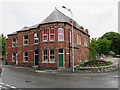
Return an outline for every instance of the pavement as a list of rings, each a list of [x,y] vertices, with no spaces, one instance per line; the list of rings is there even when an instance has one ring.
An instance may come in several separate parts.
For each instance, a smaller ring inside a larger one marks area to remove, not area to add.
[[[31,67],[25,67],[25,66],[17,66],[17,65],[2,65],[2,67],[7,67],[8,68],[24,69],[24,70],[26,69],[26,70],[32,71],[32,72],[35,72],[35,73],[46,73],[46,74],[75,75],[75,74],[80,74],[80,73],[77,73],[75,72],[75,73],[72,73],[72,68],[59,69],[59,70],[50,70],[50,69],[43,69],[43,70],[39,70]],[[115,58],[114,60],[113,58],[106,58],[105,60],[107,61],[112,61],[114,65],[118,65],[118,62],[120,60],[120,58]],[[85,73],[83,73],[83,75],[85,75]],[[87,72],[86,74],[88,74]],[[81,74],[82,74],[82,73]]]

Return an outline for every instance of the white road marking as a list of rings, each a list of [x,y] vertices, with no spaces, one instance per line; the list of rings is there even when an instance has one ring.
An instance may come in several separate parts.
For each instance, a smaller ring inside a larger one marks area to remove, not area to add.
[[[0,83],[0,87],[8,87],[6,88],[18,89],[16,87],[3,83]]]

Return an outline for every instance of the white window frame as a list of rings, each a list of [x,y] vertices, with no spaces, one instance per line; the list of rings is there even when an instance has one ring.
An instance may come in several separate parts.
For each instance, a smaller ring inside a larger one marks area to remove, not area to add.
[[[79,34],[77,34],[77,44],[80,45],[81,45],[81,35]]]
[[[77,35],[77,44],[79,45],[80,44],[79,35],[78,33]]]
[[[55,62],[55,50],[54,49],[50,49],[49,51],[49,58],[50,62]],[[53,56],[54,56],[54,59],[52,61],[50,57]],[[53,50],[54,52],[54,54],[51,54],[50,51]]]
[[[23,62],[29,62],[27,61],[29,60],[26,61],[25,58],[26,57],[28,58],[28,55],[27,56],[26,55],[25,57],[25,52],[27,52],[27,55],[28,53],[26,50],[24,53],[23,51]]]
[[[16,39],[16,47],[18,47],[18,39]]]
[[[64,28],[59,28],[58,29],[58,41],[64,41]],[[59,35],[63,35],[63,40],[61,40],[59,39]],[[59,33],[59,30],[62,29],[63,29],[63,33]]]
[[[43,53],[42,56],[43,54],[43,61],[41,62],[46,63],[48,62],[48,54],[48,50],[46,50],[47,52],[47,54],[45,55],[44,54],[44,49],[42,53]],[[44,56],[45,56],[47,57],[46,61],[45,59],[44,61]]]
[[[49,40],[52,41],[56,40],[55,39],[55,29],[54,28],[50,28],[49,31]],[[53,29],[54,29],[54,33],[52,34],[50,34],[50,30]],[[54,35],[54,39],[52,40],[50,38],[51,35]]]
[[[70,39],[70,43],[72,43],[72,31],[70,29],[69,34],[70,38],[69,36]]]
[[[46,41],[48,41],[48,31],[47,29],[47,34],[44,34],[44,29],[43,31],[43,39],[44,43]],[[44,36],[47,36],[47,40],[44,40]]]
[[[29,35],[25,35],[23,36],[23,45],[28,45],[28,39],[25,39],[25,36],[29,37],[27,36]],[[26,40],[27,42],[27,44],[24,43]]]
[[[16,56],[16,53],[14,51],[12,54],[12,62],[15,62],[16,57],[15,59]],[[14,55],[15,55],[15,56],[14,57]]]
[[[85,36],[84,41],[84,46],[88,46],[87,38]]]
[[[14,37],[12,40],[12,47],[16,47],[16,39]],[[14,42],[14,40],[15,40],[15,41]]]
[[[34,44],[38,44],[39,42],[39,38],[38,33],[34,33],[34,39]],[[36,41],[37,39],[37,42],[35,42]]]
[[[78,62],[81,62],[81,54],[79,50],[78,51]]]

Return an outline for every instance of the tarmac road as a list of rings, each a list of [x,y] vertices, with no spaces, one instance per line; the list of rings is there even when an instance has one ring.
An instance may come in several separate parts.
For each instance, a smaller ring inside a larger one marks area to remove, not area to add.
[[[67,74],[56,74],[40,73],[35,73],[34,71],[23,68],[6,67],[3,67],[3,71],[2,82],[6,84],[14,86],[18,88],[118,88],[119,84],[118,82],[118,78],[120,78],[120,76],[118,74],[118,70],[112,71],[113,72],[103,73],[95,73],[87,74],[83,73]]]

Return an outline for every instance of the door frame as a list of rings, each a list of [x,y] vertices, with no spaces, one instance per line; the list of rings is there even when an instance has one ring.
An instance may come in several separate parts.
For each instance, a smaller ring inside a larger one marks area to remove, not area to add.
[[[63,68],[65,65],[65,60],[64,62],[65,55],[64,54],[64,50],[63,48],[63,53],[59,53],[59,48],[58,51],[58,67],[60,67],[59,64],[59,54],[63,54]]]
[[[38,54],[35,54],[35,49],[34,52],[34,67],[35,65],[35,55],[37,55],[38,55],[38,64],[39,66],[39,52],[38,50]]]

